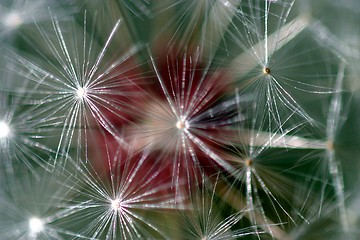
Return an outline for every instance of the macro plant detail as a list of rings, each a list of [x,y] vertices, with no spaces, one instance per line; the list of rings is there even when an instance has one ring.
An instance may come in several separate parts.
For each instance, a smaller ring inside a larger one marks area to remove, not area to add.
[[[6,0],[0,3],[0,63],[0,239],[280,239],[359,239],[360,215],[356,209],[359,202],[359,116],[358,104],[359,99],[358,66],[360,58],[359,32],[355,31],[360,11],[355,0],[328,1],[272,0],[152,0],[113,0],[105,1],[71,0],[61,2],[49,0]]]

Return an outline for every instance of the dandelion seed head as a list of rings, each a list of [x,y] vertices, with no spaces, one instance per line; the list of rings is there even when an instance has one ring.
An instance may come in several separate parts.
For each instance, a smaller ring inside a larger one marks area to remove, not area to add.
[[[87,93],[87,89],[83,87],[78,87],[77,91],[76,89],[76,94],[79,99],[84,99],[82,98],[86,97]]]
[[[44,228],[44,224],[42,220],[36,217],[31,217],[33,218],[29,219],[29,228],[31,233],[34,234],[41,232]]]
[[[4,17],[3,22],[4,24],[7,28],[14,29],[20,26],[23,22],[23,21],[19,13],[15,11],[9,13]]]
[[[0,122],[0,139],[8,137],[10,133],[10,128],[8,124],[4,122]]]

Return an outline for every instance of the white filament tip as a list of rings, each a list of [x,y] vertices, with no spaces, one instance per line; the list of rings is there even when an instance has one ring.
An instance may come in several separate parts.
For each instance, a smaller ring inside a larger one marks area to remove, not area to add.
[[[30,232],[33,233],[38,233],[42,231],[44,227],[44,225],[42,221],[40,221],[42,220],[36,217],[34,217],[29,220],[29,224]]]
[[[3,22],[5,26],[11,29],[14,29],[20,26],[23,22],[21,17],[19,13],[15,12],[10,12],[7,16],[6,15],[3,21],[5,22]]]
[[[3,122],[0,122],[0,139],[3,138],[9,137],[8,136],[10,133],[10,128],[7,123]]]
[[[229,1],[225,0],[221,0],[221,3],[226,7],[231,7],[232,5]]]
[[[121,201],[119,199],[115,199],[111,201],[111,206],[112,210],[116,211],[121,210]]]
[[[83,99],[86,95],[86,89],[82,87],[79,87],[76,92],[78,98]]]
[[[176,127],[180,130],[186,129],[190,126],[189,125],[186,121],[182,120],[180,120],[176,123]]]

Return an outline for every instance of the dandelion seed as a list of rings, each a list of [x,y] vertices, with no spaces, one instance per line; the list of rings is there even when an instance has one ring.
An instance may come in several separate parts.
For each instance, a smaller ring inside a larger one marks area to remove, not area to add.
[[[57,124],[52,118],[47,119],[43,119],[44,111],[36,107],[32,108],[28,106],[30,94],[23,94],[29,82],[22,78],[18,80],[17,76],[10,72],[5,73],[3,71],[1,77],[2,78],[0,94],[0,115],[2,119],[0,122],[0,160],[0,165],[8,172],[14,171],[14,166],[19,163],[23,166],[29,167],[27,168],[33,171],[35,166],[40,166],[49,169],[52,158],[53,149],[43,140],[47,135],[46,130]],[[47,140],[51,140],[51,136]],[[9,54],[6,51],[5,55]],[[7,65],[12,64],[8,62]]]
[[[288,158],[285,162],[280,160],[282,153],[290,151],[290,148],[312,148],[312,141],[303,139],[306,144],[297,146],[297,144],[287,146],[287,141],[283,141],[286,134],[279,136],[275,133],[269,135],[268,133],[263,134],[256,129],[258,119],[253,117],[252,111],[256,111],[254,107],[251,111],[251,107],[240,101],[240,96],[236,94],[239,109],[238,112],[246,111],[250,118],[239,123],[238,132],[238,137],[228,136],[230,150],[222,153],[218,153],[221,158],[234,165],[234,169],[230,174],[232,175],[231,180],[235,189],[239,188],[240,196],[243,192],[245,205],[249,212],[247,216],[252,223],[260,226],[273,237],[280,238],[285,234],[282,230],[275,226],[273,226],[273,222],[282,223],[287,221],[296,222],[291,213],[296,212],[297,216],[303,218],[298,205],[302,200],[298,199],[293,202],[287,200],[295,189],[305,188],[298,182],[289,177],[283,172],[290,172],[290,169],[296,166],[297,160]],[[278,151],[276,155],[279,159],[273,158],[267,159],[266,151]],[[321,143],[321,149],[325,149],[325,143]],[[308,194],[311,194],[310,188],[306,188],[309,190]],[[271,204],[265,206],[266,201]],[[249,129],[243,127],[243,126],[251,127]],[[295,129],[298,126],[291,126]],[[288,139],[291,143],[291,138]],[[294,171],[295,176],[297,171]]]
[[[66,229],[71,232],[76,232],[88,238],[105,239],[116,239],[120,237],[125,239],[154,238],[163,238],[165,235],[157,225],[157,221],[152,221],[148,215],[156,214],[157,210],[168,210],[175,209],[178,205],[182,203],[182,199],[176,199],[171,188],[171,184],[161,175],[164,168],[152,160],[147,153],[138,154],[133,156],[133,152],[130,152],[131,155],[124,155],[120,154],[111,156],[116,159],[110,159],[97,163],[104,167],[95,170],[90,162],[86,165],[81,162],[77,163],[73,162],[77,174],[72,177],[67,185],[69,192],[67,196],[65,211],[69,213],[63,221],[70,221],[78,216],[83,216],[79,222],[78,229],[74,226],[66,226]]]
[[[46,170],[42,168],[37,168],[30,172],[19,170],[13,174],[7,174],[5,179],[0,179],[1,190],[0,199],[0,213],[2,217],[0,219],[0,239],[28,239],[32,240],[39,239],[57,239],[61,240],[80,235],[69,231],[65,232],[61,225],[63,218],[69,214],[70,211],[64,210],[62,203],[66,192],[67,177],[61,174],[61,169],[55,169],[50,173]]]
[[[217,141],[216,134],[211,133],[217,126],[229,124],[234,116],[234,103],[225,108],[216,105],[218,96],[222,95],[226,88],[226,75],[221,73],[221,69],[212,70],[208,61],[202,67],[201,51],[199,47],[193,54],[185,52],[181,54],[172,51],[166,57],[166,62],[157,63],[153,57],[152,61],[161,93],[157,89],[149,94],[150,98],[144,108],[140,126],[130,137],[135,139],[139,149],[147,149],[151,151],[159,151],[162,160],[172,172],[173,184],[177,189],[179,179],[185,178],[189,185],[189,189],[198,184],[201,170],[198,166],[214,167],[218,165],[226,169],[230,166],[215,155],[212,148],[216,146]]]
[[[243,1],[239,11],[236,17],[244,26],[237,26],[229,30],[230,34],[242,53],[233,60],[234,78],[234,83],[242,92],[241,94],[253,96],[252,100],[257,106],[256,116],[263,121],[258,121],[260,130],[272,132],[276,129],[283,135],[285,120],[290,124],[289,117],[294,125],[305,120],[310,124],[314,126],[316,122],[305,109],[302,103],[302,98],[298,97],[300,93],[312,94],[313,96],[331,94],[333,90],[324,76],[328,73],[328,58],[319,58],[319,65],[316,72],[323,71],[323,75],[316,80],[317,84],[308,81],[313,71],[311,63],[304,62],[313,54],[323,49],[319,44],[318,49],[314,48],[294,54],[289,50],[298,45],[302,47],[303,42],[298,41],[304,29],[310,26],[309,20],[302,15],[287,23],[290,12],[294,4],[293,0],[277,2],[265,0],[256,1],[257,8],[252,1]],[[315,37],[310,35],[309,40],[315,42]],[[271,8],[276,2],[276,8]],[[332,56],[330,51],[326,52]]]
[[[315,156],[320,158],[320,161],[317,161],[316,165],[312,163],[313,158],[301,160],[301,164],[309,164],[313,171],[306,173],[306,178],[313,180],[308,185],[311,190],[317,192],[320,198],[318,210],[318,217],[323,214],[323,201],[330,197],[336,205],[340,218],[341,226],[343,231],[348,231],[349,229],[348,215],[345,204],[346,198],[346,193],[341,162],[337,155],[338,150],[337,143],[338,134],[343,125],[345,118],[342,118],[343,115],[347,115],[342,113],[345,105],[342,98],[343,98],[342,86],[345,75],[345,63],[341,62],[339,65],[338,72],[335,83],[334,92],[330,99],[330,103],[328,107],[328,113],[326,117],[326,124],[319,130],[323,133],[324,139],[323,144],[323,148],[318,148],[322,151],[317,153]],[[316,217],[312,217],[312,221],[316,221]],[[317,189],[320,184],[321,190]],[[312,190],[313,187],[316,190]]]
[[[92,38],[95,31],[95,26],[88,23],[87,13],[85,10],[83,18],[83,23],[81,27],[76,24],[74,18],[70,19],[70,25],[60,22],[58,18],[50,13],[52,26],[50,30],[44,27],[40,23],[36,23],[43,45],[38,40],[34,45],[39,44],[38,49],[44,49],[53,55],[29,60],[19,55],[11,58],[15,65],[11,70],[28,80],[30,85],[22,91],[24,95],[31,93],[31,101],[34,105],[39,106],[50,113],[46,118],[53,119],[63,122],[59,133],[59,127],[54,128],[59,138],[56,150],[55,162],[58,162],[63,153],[67,154],[75,143],[79,160],[82,153],[87,153],[87,135],[97,131],[104,135],[108,133],[121,142],[125,143],[119,133],[119,125],[127,123],[132,116],[125,113],[136,109],[136,102],[131,99],[137,99],[141,93],[136,86],[137,74],[135,70],[138,67],[133,56],[138,50],[137,45],[123,51],[121,47],[116,50],[110,51],[115,37],[121,25],[121,21],[117,20],[102,46]]]

